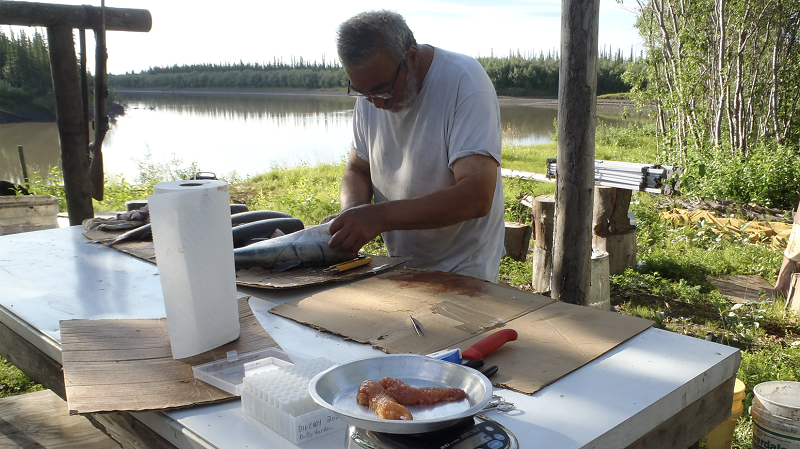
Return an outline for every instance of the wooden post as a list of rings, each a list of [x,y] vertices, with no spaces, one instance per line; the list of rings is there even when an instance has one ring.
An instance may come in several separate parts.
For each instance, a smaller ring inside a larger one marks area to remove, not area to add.
[[[107,53],[105,41],[105,14],[101,18],[101,26],[95,28],[96,46],[95,56],[94,121],[95,138],[90,147],[91,154],[90,171],[90,180],[92,187],[92,195],[95,200],[102,201],[104,194],[104,173],[102,151],[102,144],[106,133],[109,127],[107,112],[107,100],[108,95],[107,82]]]
[[[85,136],[85,123],[82,113],[82,105],[78,72],[72,29],[70,25],[55,25],[47,28],[52,78],[56,103],[56,113],[61,145],[61,152],[67,207],[71,226],[80,225],[83,220],[94,216],[89,178],[89,162],[86,156],[87,143]]]
[[[618,275],[624,273],[625,269],[635,265],[637,252],[636,243],[636,227],[631,225],[628,213],[632,191],[610,187],[595,186],[593,217],[593,236],[592,243],[593,249],[609,253],[609,275]]]
[[[50,27],[56,25],[67,25],[71,28],[96,29],[100,24],[97,19],[101,16],[100,8],[86,5],[68,5],[15,1],[0,1],[0,24],[26,26],[35,26]],[[152,18],[148,10],[138,9],[106,8],[106,31],[123,31],[148,32],[152,26]]]
[[[23,177],[23,184],[27,186],[29,182],[29,178],[28,176],[26,162],[25,162],[23,146],[22,145],[18,145],[18,149],[19,157],[21,165]]]
[[[553,264],[553,246],[555,203],[555,195],[540,195],[535,197],[532,205],[534,230],[534,236],[532,288],[536,291],[542,293],[551,291],[551,280]]]
[[[599,0],[562,0],[561,39],[558,106],[558,139],[556,201],[556,220],[554,240],[554,252],[551,297],[560,301],[576,304],[586,304],[590,287],[591,231],[594,177],[597,68]]]
[[[105,98],[107,94],[104,82],[106,74],[105,65],[107,55],[105,45],[105,31],[131,31],[148,32],[152,27],[152,18],[149,11],[138,9],[100,8],[84,5],[79,6],[15,1],[0,1],[0,24],[26,26],[47,26],[51,67],[56,103],[57,122],[59,130],[67,207],[69,213],[70,225],[80,225],[83,219],[94,217],[91,198],[92,184],[89,178],[89,163],[86,113],[82,111],[82,101],[72,32],[73,28],[83,29],[92,28],[97,34],[97,59],[102,75],[95,81],[102,83],[99,98],[103,98],[103,106],[95,111],[96,117],[101,112],[105,115]],[[99,145],[95,162],[95,174],[99,173],[99,199],[102,199],[102,162]],[[86,48],[83,38],[81,49]]]

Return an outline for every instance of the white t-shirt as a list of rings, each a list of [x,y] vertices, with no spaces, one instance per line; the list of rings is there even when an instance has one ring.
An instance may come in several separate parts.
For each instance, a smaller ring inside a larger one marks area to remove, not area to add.
[[[497,179],[491,211],[486,216],[438,229],[389,231],[382,234],[390,256],[414,256],[407,266],[462,274],[497,282],[500,259],[504,253],[504,200],[500,170],[501,154],[501,130],[499,106],[493,85],[481,65],[471,57],[435,48],[433,60],[416,100],[397,114],[378,109],[362,98],[356,101],[352,147],[360,157],[369,163],[375,203],[419,197],[456,184],[451,165],[459,158],[475,154],[491,156],[498,162]]]

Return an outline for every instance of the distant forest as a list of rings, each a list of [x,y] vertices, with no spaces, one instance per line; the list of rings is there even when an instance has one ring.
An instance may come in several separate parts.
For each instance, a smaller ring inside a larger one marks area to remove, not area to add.
[[[298,88],[310,89],[347,87],[347,77],[342,67],[336,63],[310,62],[300,58],[287,63],[276,60],[270,63],[246,63],[204,64],[163,67],[154,67],[142,72],[109,76],[109,82],[112,87],[127,88]],[[500,93],[552,96],[557,95],[559,60],[554,54],[540,52],[537,56],[511,53],[503,57],[494,56],[477,58]],[[620,49],[615,54],[609,49],[602,49],[599,54],[598,67],[598,95],[629,92],[632,86],[622,78],[626,70],[638,70],[642,63],[632,54],[626,58]]]
[[[152,68],[140,72],[108,76],[111,88],[144,88],[167,89],[196,88],[274,88],[333,89],[347,87],[347,77],[342,67],[336,62],[312,62],[299,58],[288,61],[274,60],[269,63],[246,63],[202,64]],[[54,106],[47,43],[42,31],[35,28],[30,36],[23,31],[7,35],[0,28],[0,110],[30,117],[53,117]],[[477,57],[500,94],[555,97],[557,93],[559,60],[555,53],[523,54],[517,52],[502,56]],[[624,81],[633,73],[638,73],[644,66],[641,57],[635,57],[633,53],[626,57],[621,50],[602,49],[599,53],[598,68],[598,95],[629,92],[632,86]],[[93,77],[89,74],[90,92]],[[630,79],[643,79],[635,76]]]
[[[0,110],[27,114],[52,112],[54,107],[50,69],[49,54],[45,37],[36,29],[31,37],[22,31],[17,35],[12,34],[7,36],[0,28]]]

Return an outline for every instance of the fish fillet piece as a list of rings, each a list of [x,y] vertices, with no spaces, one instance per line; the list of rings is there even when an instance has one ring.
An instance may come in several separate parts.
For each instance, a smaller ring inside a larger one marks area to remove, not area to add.
[[[401,405],[425,405],[443,402],[457,401],[466,398],[466,394],[464,390],[458,388],[436,387],[423,387],[419,388],[410,386],[398,379],[385,377],[379,381],[380,386]]]
[[[383,419],[398,420],[413,420],[413,417],[407,408],[400,404],[391,396],[384,392],[375,397],[370,400],[370,409],[375,411],[379,418]]]
[[[387,394],[382,386],[377,382],[373,380],[365,380],[359,387],[357,398],[358,404],[363,405],[369,405],[370,409],[376,412],[379,418],[383,419],[400,420],[413,420],[413,417],[406,407],[397,403],[391,396]]]
[[[357,401],[359,405],[369,405],[370,398],[375,397],[384,392],[384,388],[376,381],[372,380],[365,380],[360,384],[357,397]]]

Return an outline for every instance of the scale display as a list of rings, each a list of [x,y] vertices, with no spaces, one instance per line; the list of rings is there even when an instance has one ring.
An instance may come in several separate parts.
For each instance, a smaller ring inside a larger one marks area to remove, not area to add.
[[[423,434],[391,434],[367,431],[350,426],[348,432],[346,448],[351,449],[363,448],[368,449],[518,449],[517,439],[504,427],[495,421],[482,419],[477,416],[473,418],[468,418],[449,428]]]

